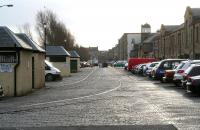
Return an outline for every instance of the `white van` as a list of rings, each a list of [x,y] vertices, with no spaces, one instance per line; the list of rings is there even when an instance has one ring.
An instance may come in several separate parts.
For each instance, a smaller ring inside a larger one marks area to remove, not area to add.
[[[48,81],[52,81],[56,79],[61,79],[62,78],[60,70],[52,65],[49,61],[45,60],[45,80]]]

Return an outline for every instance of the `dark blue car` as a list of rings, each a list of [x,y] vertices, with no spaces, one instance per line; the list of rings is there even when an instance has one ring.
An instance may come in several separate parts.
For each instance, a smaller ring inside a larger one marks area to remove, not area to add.
[[[162,81],[163,78],[165,73],[165,70],[171,70],[175,67],[173,66],[177,66],[177,65],[181,63],[179,62],[186,60],[184,59],[166,59],[161,61],[159,62],[161,63],[159,63],[155,72],[153,76],[153,78],[158,79]]]

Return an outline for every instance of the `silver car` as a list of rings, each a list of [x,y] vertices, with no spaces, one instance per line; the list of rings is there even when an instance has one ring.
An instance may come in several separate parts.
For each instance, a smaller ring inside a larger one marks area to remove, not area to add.
[[[200,64],[200,60],[188,60],[186,61],[182,61],[178,66],[175,72],[173,80],[175,85],[177,86],[181,86],[182,85],[181,80],[183,80],[183,77],[186,69],[188,68],[193,64]]]

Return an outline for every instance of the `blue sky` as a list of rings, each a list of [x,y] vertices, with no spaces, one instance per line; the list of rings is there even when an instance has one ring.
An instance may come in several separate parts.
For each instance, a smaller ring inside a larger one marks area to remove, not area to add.
[[[152,32],[154,32],[160,28],[161,24],[174,25],[183,23],[185,10],[187,6],[194,8],[200,8],[200,0],[0,0],[0,5],[7,4],[14,4],[14,7],[10,8],[5,8],[7,7],[0,8],[0,14],[1,18],[0,23],[1,26],[6,26],[10,27],[15,32],[17,27],[26,23],[30,24],[34,33],[35,20],[35,16],[38,10],[44,10],[44,6],[49,9],[53,10],[57,14],[61,21],[63,21],[75,37],[77,44],[87,47],[92,46],[98,46],[100,50],[106,50],[112,48],[116,44],[123,33],[135,33],[140,32],[140,28],[141,24],[149,23],[152,28]],[[37,38],[35,32],[34,35],[35,41]]]

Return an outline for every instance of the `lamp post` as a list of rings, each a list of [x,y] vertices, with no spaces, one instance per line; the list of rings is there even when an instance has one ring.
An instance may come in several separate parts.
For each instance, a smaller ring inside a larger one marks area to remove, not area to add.
[[[64,43],[64,47],[67,51],[67,40],[65,38]]]
[[[45,23],[43,23],[44,29],[44,47],[46,53],[46,32],[47,24]]]
[[[0,9],[2,7],[13,7],[13,5],[11,4],[7,4],[9,5],[0,5]]]

